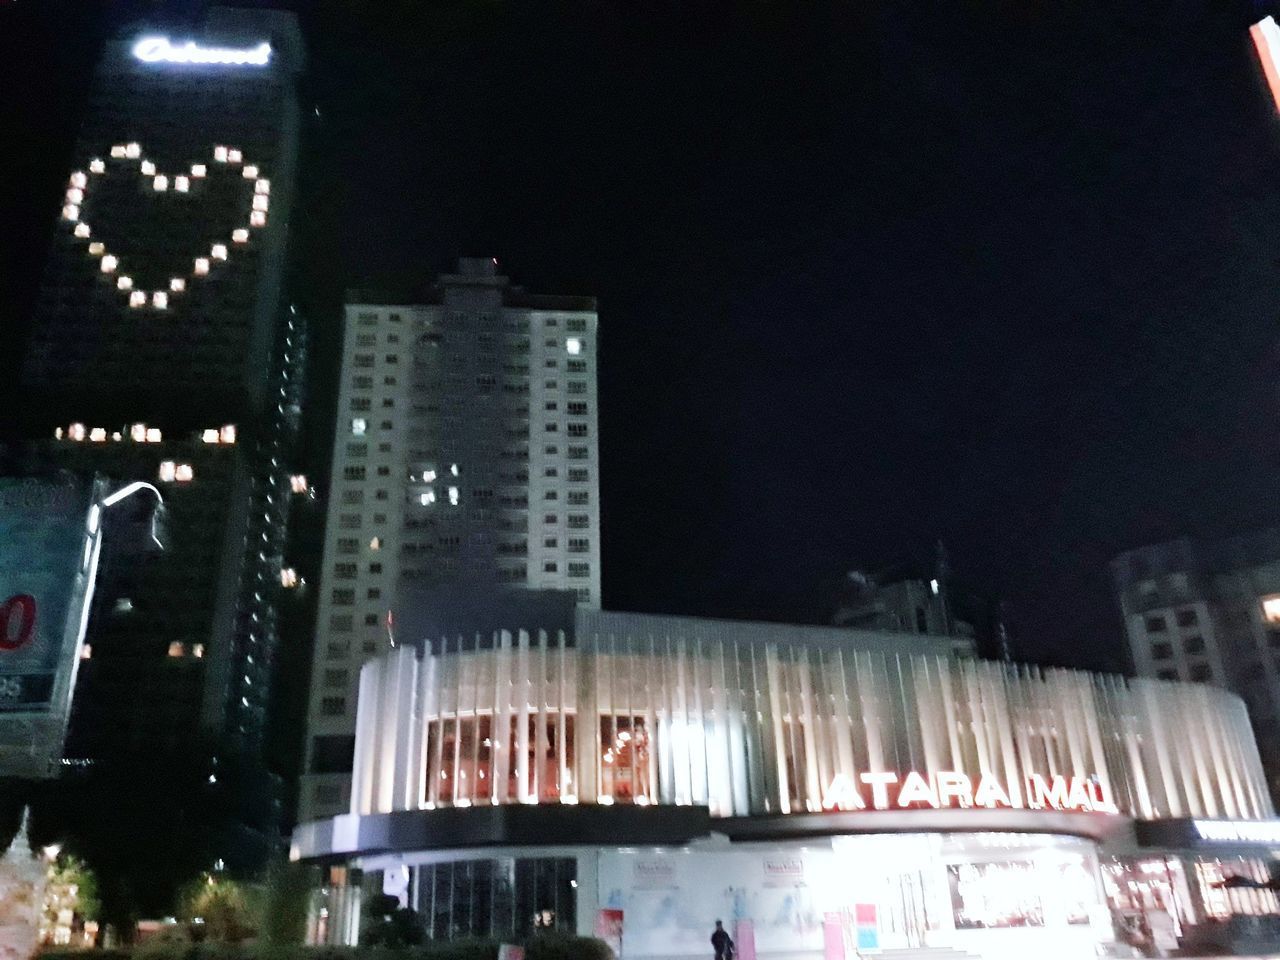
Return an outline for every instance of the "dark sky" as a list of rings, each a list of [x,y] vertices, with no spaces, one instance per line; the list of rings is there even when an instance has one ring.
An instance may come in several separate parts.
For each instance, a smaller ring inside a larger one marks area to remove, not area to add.
[[[1108,558],[1130,546],[1187,533],[1221,534],[1277,522],[1280,134],[1246,32],[1257,10],[1232,2],[962,2],[957,4],[745,2],[736,5],[642,0],[567,3],[337,0],[300,4],[313,54],[305,101],[321,110],[308,132],[299,217],[300,299],[317,325],[315,416],[329,418],[342,287],[419,284],[462,254],[496,255],[513,279],[535,291],[600,297],[605,602],[612,608],[821,621],[842,570],[929,551],[942,538],[959,573],[1005,599],[1019,654],[1031,660],[1119,668],[1121,635],[1104,574]],[[150,4],[75,0],[0,0],[1,309],[6,330],[22,328],[54,218],[93,55],[103,34]]]

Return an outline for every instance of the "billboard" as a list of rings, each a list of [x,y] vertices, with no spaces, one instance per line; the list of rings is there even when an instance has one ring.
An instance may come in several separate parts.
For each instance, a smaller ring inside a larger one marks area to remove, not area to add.
[[[99,556],[101,537],[95,483],[68,476],[55,479],[0,478],[0,776],[42,777],[52,774],[52,764],[60,755]]]

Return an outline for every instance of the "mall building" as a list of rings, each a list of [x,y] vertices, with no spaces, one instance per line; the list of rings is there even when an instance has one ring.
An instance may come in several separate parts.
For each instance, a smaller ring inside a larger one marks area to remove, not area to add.
[[[956,656],[945,638],[579,610],[571,630],[502,631],[473,640],[401,645],[361,670],[351,812],[298,827],[291,856],[326,868],[310,919],[313,943],[356,943],[362,897],[386,891],[417,911],[430,938],[480,935],[510,941],[541,925],[602,936],[627,959],[707,957],[713,923],[721,919],[742,957],[833,959],[898,948],[958,950],[986,958],[1095,956],[1141,939],[1166,947],[1197,942],[1245,917],[1268,918],[1280,909],[1266,882],[1280,835],[1244,706],[1236,696],[1209,686],[1052,670]]]

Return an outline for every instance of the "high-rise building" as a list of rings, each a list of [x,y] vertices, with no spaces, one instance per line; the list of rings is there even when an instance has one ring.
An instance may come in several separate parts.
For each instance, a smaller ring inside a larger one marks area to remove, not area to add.
[[[313,819],[344,809],[348,803],[360,664],[385,650],[394,631],[397,602],[436,607],[525,590],[569,592],[583,608],[599,607],[601,582],[596,387],[597,317],[593,298],[529,295],[498,274],[496,260],[463,258],[456,273],[440,277],[428,297],[404,303],[353,293],[348,302],[308,725],[308,760],[300,800],[300,819]]]
[[[264,766],[290,488],[289,461],[300,414],[305,329],[285,296],[287,240],[301,126],[295,87],[304,56],[296,18],[284,12],[213,7],[194,30],[133,29],[105,45],[70,168],[22,368],[22,441],[8,452],[6,470],[34,475],[63,468],[117,482],[144,480],[158,485],[167,502],[167,551],[136,562],[116,562],[112,550],[127,543],[128,516],[107,519],[102,569],[87,631],[64,761],[69,776],[90,792],[115,781],[163,797],[171,809],[189,803],[232,812],[221,836],[192,835],[193,821],[217,829],[190,809],[175,813],[175,836],[234,864],[255,862],[275,843],[282,789]],[[73,804],[74,782],[59,791],[57,805],[72,834],[98,816],[97,833],[111,833],[111,815]],[[165,852],[164,811],[155,811],[149,845]],[[193,800],[176,782],[199,783],[203,792]]]
[[[1207,683],[1239,693],[1248,708],[1274,794],[1280,786],[1280,528],[1272,528],[1222,540],[1202,542],[1185,538],[1128,551],[1111,562],[1111,575],[1123,617],[1133,669],[1138,676]]]

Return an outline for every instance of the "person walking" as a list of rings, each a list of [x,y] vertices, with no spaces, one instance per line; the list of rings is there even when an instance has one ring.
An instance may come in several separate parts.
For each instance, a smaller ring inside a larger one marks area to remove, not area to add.
[[[714,960],[733,960],[735,953],[734,944],[728,933],[724,929],[721,920],[716,920],[714,930],[711,936],[711,941],[714,951]]]

